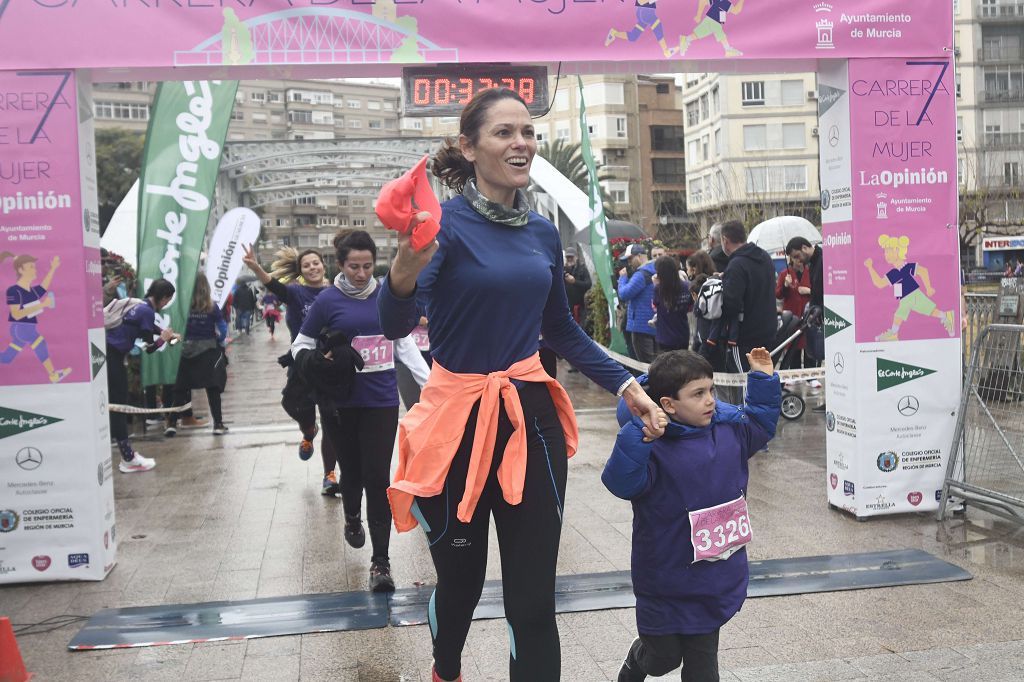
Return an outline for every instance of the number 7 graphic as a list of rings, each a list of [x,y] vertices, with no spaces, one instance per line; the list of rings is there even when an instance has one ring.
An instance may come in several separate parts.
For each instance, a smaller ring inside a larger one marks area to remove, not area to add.
[[[914,125],[919,126],[926,115],[936,92],[942,84],[944,76],[948,69],[949,64],[948,61],[907,61],[906,66],[941,66],[941,70],[938,78],[934,84],[921,112],[919,117]]]
[[[51,98],[43,115],[28,144],[33,144],[41,133],[44,126],[57,101],[61,98],[62,92],[71,76],[71,71],[26,71],[15,73],[19,77],[60,77],[61,81],[55,92]]]

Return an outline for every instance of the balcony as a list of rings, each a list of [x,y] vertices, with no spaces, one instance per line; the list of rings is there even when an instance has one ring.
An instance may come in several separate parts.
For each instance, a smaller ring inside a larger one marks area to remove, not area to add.
[[[1002,2],[998,4],[988,4],[983,1],[977,5],[977,17],[982,22],[1011,22],[1024,21],[1024,2]]]
[[[1024,51],[1019,47],[991,47],[987,48],[979,48],[977,58],[980,63],[987,64],[997,64],[1018,63],[1024,61]]]
[[[997,105],[1002,104],[1012,104],[1024,102],[1024,89],[1020,90],[1005,90],[985,91],[979,92],[977,100],[979,104]]]
[[[984,137],[986,146],[995,147],[1009,147],[1024,146],[1024,132],[985,132]]]

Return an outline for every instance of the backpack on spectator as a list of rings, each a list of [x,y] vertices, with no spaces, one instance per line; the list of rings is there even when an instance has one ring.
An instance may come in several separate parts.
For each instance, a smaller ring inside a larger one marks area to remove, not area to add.
[[[697,309],[702,317],[706,319],[712,320],[721,318],[722,312],[722,281],[717,278],[708,278],[702,285],[697,297],[696,304]]]
[[[114,299],[104,307],[104,327],[107,331],[113,329],[121,325],[125,316],[138,305],[145,303],[144,299],[132,298],[125,298],[121,299]]]

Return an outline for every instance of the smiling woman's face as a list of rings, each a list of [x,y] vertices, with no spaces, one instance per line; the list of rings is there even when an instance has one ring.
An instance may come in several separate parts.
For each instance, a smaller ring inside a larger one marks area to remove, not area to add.
[[[527,108],[518,100],[508,98],[495,101],[488,109],[475,145],[465,136],[460,136],[460,146],[465,158],[474,164],[477,187],[487,198],[511,206],[517,189],[524,188],[529,184],[530,169],[537,147],[533,123]]]

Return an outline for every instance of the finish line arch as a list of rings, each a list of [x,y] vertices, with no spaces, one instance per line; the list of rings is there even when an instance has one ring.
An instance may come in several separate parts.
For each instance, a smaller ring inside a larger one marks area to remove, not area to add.
[[[403,64],[423,62],[560,64],[561,73],[701,71],[818,71],[819,128],[829,132],[819,150],[826,277],[827,454],[824,487],[828,501],[860,517],[937,508],[960,392],[959,284],[952,4],[918,0],[780,1],[739,5],[693,18],[697,3],[657,7],[666,43],[641,30],[633,6],[566,0],[476,3],[459,0],[382,1],[264,0],[231,7],[215,3],[88,3],[77,0],[0,1],[0,175],[0,250],[35,257],[50,295],[33,318],[59,373],[47,374],[36,355],[17,352],[0,367],[0,456],[0,480],[48,489],[29,504],[0,488],[5,543],[15,570],[0,575],[0,582],[103,578],[114,565],[117,543],[111,478],[90,82],[134,79],[187,81],[198,92],[220,79],[398,76]],[[32,567],[33,548],[43,543],[63,553],[46,574]],[[43,452],[44,467],[26,471],[13,455],[26,447]],[[167,230],[164,267],[176,271],[174,234]],[[6,261],[0,267],[5,288],[18,285]],[[9,324],[0,329],[0,353],[13,342]],[[908,395],[920,406],[911,415],[897,409]],[[931,275],[919,286],[919,269]]]

